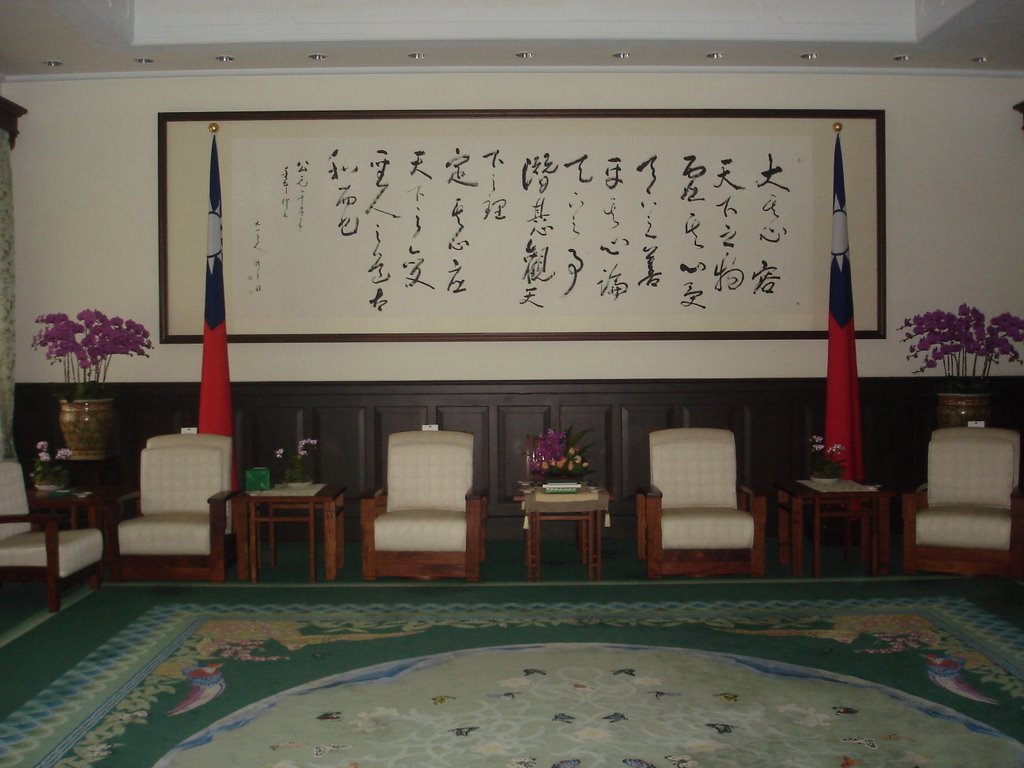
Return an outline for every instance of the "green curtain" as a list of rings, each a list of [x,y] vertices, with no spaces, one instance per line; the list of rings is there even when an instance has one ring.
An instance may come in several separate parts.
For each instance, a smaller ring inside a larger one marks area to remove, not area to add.
[[[14,233],[12,172],[10,162],[11,146],[7,132],[0,128],[0,458],[15,458],[13,435],[15,328],[14,306],[15,298]]]

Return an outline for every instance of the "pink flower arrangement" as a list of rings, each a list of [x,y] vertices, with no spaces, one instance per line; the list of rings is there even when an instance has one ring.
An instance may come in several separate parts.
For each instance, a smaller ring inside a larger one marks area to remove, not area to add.
[[[571,430],[561,431],[549,428],[545,433],[536,438],[529,459],[529,467],[531,474],[538,474],[542,476],[569,476],[576,477],[586,475],[590,470],[590,464],[584,452],[588,449],[579,446],[579,442],[585,433],[573,434]]]
[[[47,441],[39,441],[36,445],[37,455],[31,475],[34,482],[39,485],[50,485],[62,488],[69,480],[69,473],[66,467],[58,463],[70,459],[73,452],[67,448],[59,448],[52,457],[49,450],[49,445]]]
[[[810,438],[811,450],[811,476],[821,478],[841,478],[844,473],[844,461],[841,457],[846,447],[838,443],[826,446],[823,437],[819,435],[814,435]]]
[[[1022,362],[1020,352],[1015,345],[1024,340],[1024,320],[1007,312],[996,316],[986,323],[985,315],[976,308],[961,303],[956,314],[940,310],[920,314],[906,319],[900,329],[906,331],[903,338],[909,345],[908,358],[922,363],[915,373],[941,367],[945,376],[966,381],[981,382],[990,375],[992,367],[1004,359],[1010,362]]]
[[[139,323],[119,317],[110,317],[97,310],[86,309],[77,314],[75,321],[63,313],[44,314],[36,318],[36,322],[44,326],[32,339],[32,347],[46,349],[46,358],[53,364],[59,361],[63,368],[64,380],[70,391],[66,399],[81,398],[96,394],[106,381],[111,358],[115,355],[148,356],[147,350],[152,348],[149,331]]]

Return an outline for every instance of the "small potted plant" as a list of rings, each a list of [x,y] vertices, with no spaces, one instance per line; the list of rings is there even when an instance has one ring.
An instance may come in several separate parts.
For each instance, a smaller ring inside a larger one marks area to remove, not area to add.
[[[311,472],[305,460],[310,455],[310,450],[316,447],[319,442],[315,439],[300,439],[297,445],[296,452],[286,457],[284,448],[278,448],[275,452],[275,459],[283,460],[284,464],[282,475],[282,481],[284,485],[302,485],[310,483],[312,479]]]
[[[36,488],[43,491],[52,491],[66,488],[70,481],[70,474],[68,468],[59,462],[71,459],[72,451],[67,448],[59,448],[52,457],[49,451],[49,445],[47,441],[39,441],[36,445],[36,458],[31,474],[31,478]]]
[[[810,476],[812,480],[830,482],[837,480],[843,477],[845,471],[844,460],[841,456],[845,449],[843,445],[836,443],[826,446],[824,439],[821,435],[814,435],[810,438],[811,450],[811,467]]]

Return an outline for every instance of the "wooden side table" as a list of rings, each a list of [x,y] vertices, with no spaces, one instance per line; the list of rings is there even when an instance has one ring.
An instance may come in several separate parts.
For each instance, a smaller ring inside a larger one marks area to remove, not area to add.
[[[338,569],[344,566],[344,531],[343,516],[345,487],[338,485],[310,485],[306,487],[291,488],[278,486],[268,491],[251,491],[232,498],[233,522],[236,534],[238,579],[248,578],[254,583],[258,581],[261,556],[259,527],[266,524],[269,528],[269,541],[273,558],[275,550],[274,527],[275,523],[303,523],[307,527],[309,543],[309,580],[315,583],[317,566],[316,551],[316,514],[321,513],[324,536],[324,559],[326,580],[336,580]]]
[[[30,512],[41,512],[48,511],[53,514],[67,516],[68,526],[72,529],[78,529],[80,514],[85,513],[86,527],[98,527],[102,529],[104,522],[102,514],[111,497],[106,488],[85,488],[72,490],[46,491],[30,488],[26,493]]]
[[[889,561],[890,511],[891,501],[897,492],[840,480],[826,491],[821,486],[815,488],[798,481],[776,484],[778,519],[779,557],[783,565],[790,564],[792,575],[801,576],[803,571],[803,530],[805,513],[809,510],[812,514],[813,536],[813,576],[820,577],[820,532],[822,520],[832,518],[844,519],[848,524],[860,522],[861,562],[870,562],[871,575],[888,573]]]
[[[594,488],[574,493],[546,493],[541,489],[527,490],[523,496],[524,524],[526,531],[526,560],[528,581],[540,580],[540,556],[542,523],[547,521],[572,522],[577,523],[577,540],[581,555],[581,561],[586,565],[588,580],[602,580],[602,516],[608,511],[609,495],[605,489]]]

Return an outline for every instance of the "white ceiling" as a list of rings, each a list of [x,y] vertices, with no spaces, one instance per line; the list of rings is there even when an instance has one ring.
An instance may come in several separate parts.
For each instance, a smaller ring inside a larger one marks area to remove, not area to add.
[[[1024,74],[1024,0],[101,0],[0,0],[0,80],[183,74],[232,74],[357,71],[752,71],[786,71],[965,72],[992,76]],[[218,62],[220,55],[235,57],[233,61]]]

